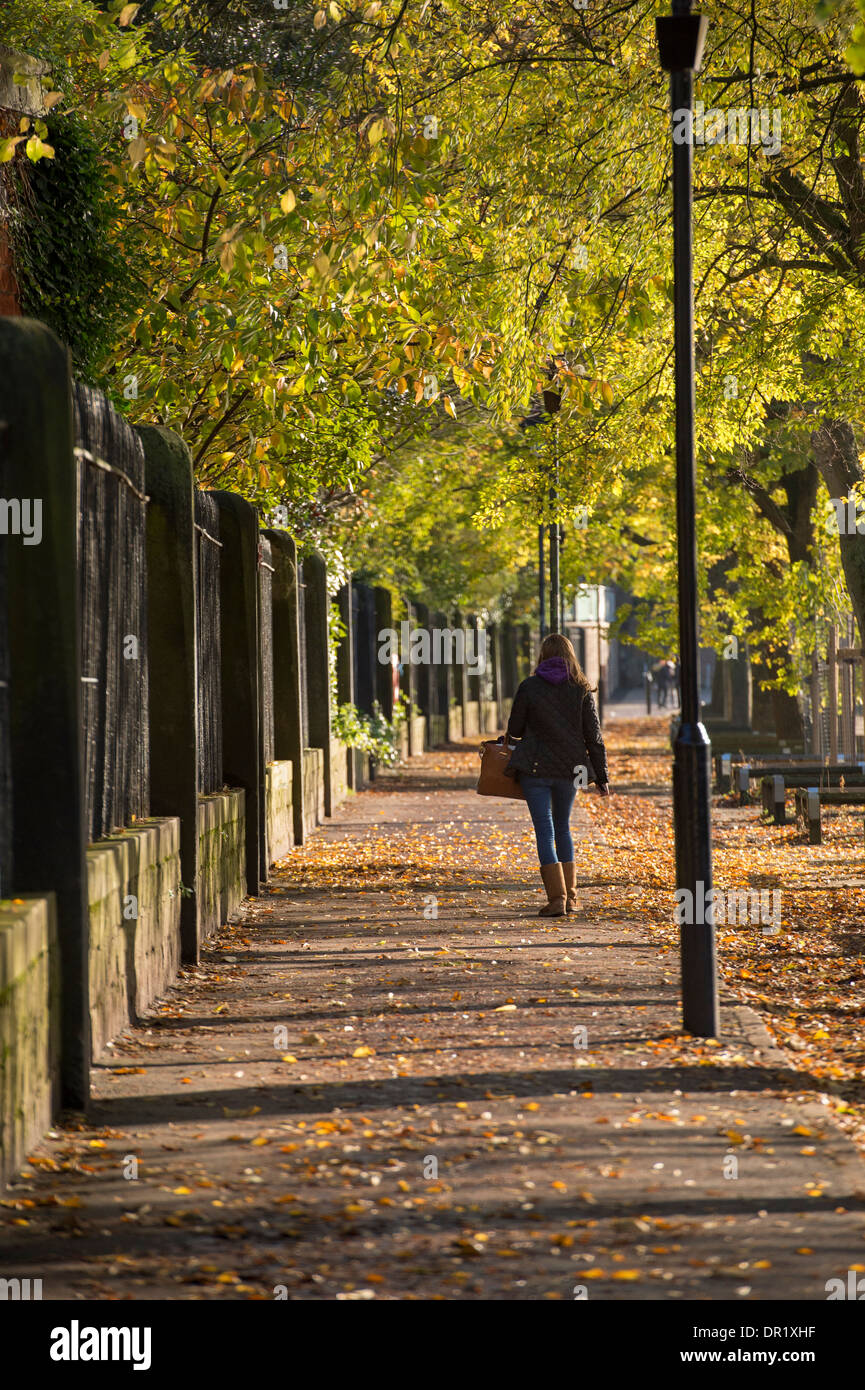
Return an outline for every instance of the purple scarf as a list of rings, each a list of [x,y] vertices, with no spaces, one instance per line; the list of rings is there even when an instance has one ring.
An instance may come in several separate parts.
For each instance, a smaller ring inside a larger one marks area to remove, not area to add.
[[[564,658],[558,657],[553,657],[540,662],[536,668],[536,674],[552,685],[558,685],[567,681],[569,677],[568,665]]]

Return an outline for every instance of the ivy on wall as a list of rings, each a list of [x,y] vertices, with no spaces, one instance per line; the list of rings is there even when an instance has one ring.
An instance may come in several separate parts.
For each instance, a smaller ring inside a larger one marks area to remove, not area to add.
[[[116,211],[112,200],[109,171],[97,144],[78,117],[67,115],[48,119],[48,143],[54,148],[55,158],[31,163],[20,155],[14,159],[10,216],[10,230],[24,314],[45,322],[70,349],[77,377],[91,384],[109,386],[115,369],[110,352],[136,300],[136,280],[116,233]]]

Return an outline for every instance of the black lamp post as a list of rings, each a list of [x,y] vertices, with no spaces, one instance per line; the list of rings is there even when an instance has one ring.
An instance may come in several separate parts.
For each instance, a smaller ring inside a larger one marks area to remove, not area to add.
[[[549,543],[549,627],[551,632],[560,632],[560,565],[559,532],[558,523],[550,522],[548,527]],[[550,487],[550,497],[551,511],[555,511],[557,496],[556,487]]]
[[[549,523],[549,558],[550,564],[549,587],[549,630],[547,626],[547,611],[545,585],[545,526],[541,521],[538,528],[538,585],[539,607],[539,632],[542,640],[548,631],[560,630],[561,598],[559,554],[559,527]],[[562,394],[552,389],[545,389],[543,393],[543,410],[538,409],[520,422],[520,429],[524,430],[540,424],[546,415],[554,415],[560,408]],[[556,495],[555,488],[551,487],[549,496],[554,509]],[[554,473],[557,473],[558,462],[556,441],[556,457],[554,461]]]
[[[684,1029],[697,1036],[716,1036],[719,1028],[714,926],[711,910],[702,907],[712,884],[710,824],[710,743],[700,719],[698,675],[698,622],[694,428],[695,386],[692,238],[693,74],[699,69],[708,20],[691,12],[691,0],[672,0],[672,15],[655,19],[661,65],[670,75],[673,146],[673,194],[677,517],[678,539],[678,592],[681,676],[681,718],[674,744],[673,785],[677,888],[689,890],[692,910],[681,924],[681,967]]]
[[[544,526],[541,522],[538,527],[538,571],[539,593],[539,632],[541,640],[546,636],[545,611],[545,543]]]
[[[558,630],[564,634],[565,630],[565,611],[564,588],[561,582],[561,573],[560,576],[560,604]],[[558,532],[558,539],[560,563],[560,572],[561,570],[561,555],[565,540],[565,526],[560,524]]]

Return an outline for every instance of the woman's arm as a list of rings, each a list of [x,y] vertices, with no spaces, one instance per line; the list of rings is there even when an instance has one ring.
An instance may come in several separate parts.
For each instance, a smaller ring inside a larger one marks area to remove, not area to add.
[[[526,681],[522,681],[516,692],[507,724],[507,737],[520,738],[524,734],[528,712],[528,698],[526,686]]]
[[[607,756],[595,703],[592,693],[588,691],[584,698],[582,712],[582,723],[584,740],[599,787],[606,785],[608,780]]]

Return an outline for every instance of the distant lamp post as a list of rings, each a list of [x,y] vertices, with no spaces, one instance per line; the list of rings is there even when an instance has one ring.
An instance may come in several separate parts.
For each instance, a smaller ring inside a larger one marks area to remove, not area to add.
[[[558,464],[558,414],[561,404],[561,393],[552,387],[543,391],[544,406],[546,413],[554,418],[554,439],[553,482],[550,488],[551,520],[548,527],[550,564],[549,565],[549,626],[551,631],[561,631],[560,534],[559,524],[555,517],[557,498]]]
[[[547,615],[545,585],[545,526],[540,522],[538,529],[538,572],[539,632],[542,640],[549,631],[560,630],[561,598],[559,555],[559,529],[551,523],[549,527],[550,568],[549,587],[549,630],[547,626]],[[524,430],[542,423],[545,415],[553,415],[558,412],[561,402],[561,394],[550,387],[542,392],[544,411],[536,410],[520,422],[520,429]],[[555,504],[556,493],[555,487],[550,487],[550,503]],[[558,463],[556,439],[556,455],[553,469],[557,472]]]
[[[672,0],[672,15],[655,19],[661,66],[670,74],[673,162],[675,426],[678,553],[678,592],[681,676],[681,718],[674,744],[673,787],[677,890],[686,890],[681,928],[681,968],[684,1028],[696,1036],[717,1036],[719,1027],[714,924],[711,909],[704,910],[705,898],[712,886],[710,811],[710,743],[700,717],[698,674],[698,605],[695,488],[695,384],[692,210],[693,112],[693,75],[700,67],[708,20],[691,12],[691,0]]]

